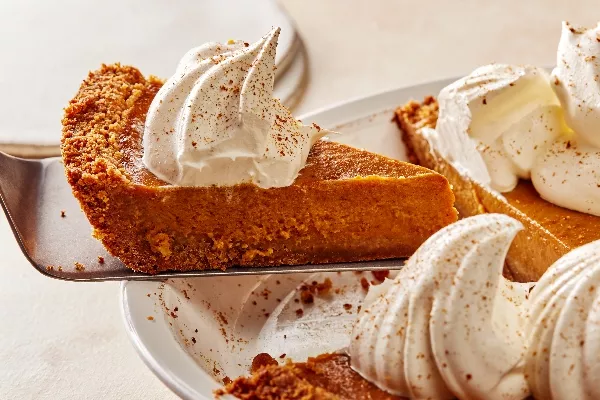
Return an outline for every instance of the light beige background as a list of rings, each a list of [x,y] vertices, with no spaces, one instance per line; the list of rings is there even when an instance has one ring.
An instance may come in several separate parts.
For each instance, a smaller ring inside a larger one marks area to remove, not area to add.
[[[297,110],[301,113],[350,98],[437,79],[462,75],[479,65],[491,62],[526,63],[542,66],[554,66],[562,19],[577,25],[595,25],[600,18],[600,2],[592,0],[430,0],[426,1],[388,0],[282,0],[281,2],[296,20],[298,29],[306,43],[311,62],[312,79],[305,100]]]
[[[561,20],[567,19],[576,24],[596,23],[600,9],[599,1],[509,0],[498,1],[466,0],[461,1],[351,0],[281,0],[297,22],[298,29],[306,43],[311,62],[311,80],[304,100],[297,110],[301,113],[337,102],[393,88],[466,73],[477,65],[491,61],[534,64],[544,66],[553,65]],[[75,399],[92,398],[115,399],[149,399],[174,397],[139,360],[126,338],[119,310],[119,285],[115,283],[81,284],[59,282],[43,277],[33,270],[19,251],[3,215],[0,219],[0,257],[0,399]]]

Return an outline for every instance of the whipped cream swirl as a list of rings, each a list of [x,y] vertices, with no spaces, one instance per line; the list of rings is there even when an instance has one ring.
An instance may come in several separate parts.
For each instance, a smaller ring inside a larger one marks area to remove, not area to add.
[[[537,284],[531,294],[529,323],[527,331],[529,347],[527,354],[526,369],[530,386],[535,398],[560,400],[575,399],[600,399],[600,240],[576,249],[567,254],[550,267]]]
[[[529,392],[524,373],[526,299],[530,285],[509,282],[502,275],[505,256],[513,238],[522,227],[519,222],[504,215],[485,214],[462,220],[443,229],[434,235],[421,246],[395,278],[370,289],[354,329],[349,350],[353,367],[364,377],[390,393],[413,398],[520,399],[527,397]]]
[[[328,132],[315,125],[306,126],[292,116],[289,110],[273,97],[276,47],[280,29],[276,28],[254,44],[231,40],[227,44],[209,43],[189,51],[181,60],[174,74],[157,93],[149,109],[145,125],[143,142],[144,148],[143,161],[146,167],[159,178],[173,185],[188,186],[207,186],[212,185],[229,186],[242,183],[252,183],[263,188],[279,187],[291,185],[305,164],[312,144]]]

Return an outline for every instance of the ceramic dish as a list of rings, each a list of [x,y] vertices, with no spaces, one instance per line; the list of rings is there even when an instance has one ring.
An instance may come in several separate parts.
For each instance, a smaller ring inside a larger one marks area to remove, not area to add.
[[[253,357],[258,353],[266,352],[283,362],[287,359],[302,361],[310,356],[340,350],[349,344],[349,337],[356,313],[366,293],[361,284],[363,278],[376,283],[376,278],[369,272],[361,273],[337,273],[201,278],[170,280],[163,282],[124,282],[122,286],[122,299],[123,313],[128,333],[139,354],[151,370],[178,395],[186,399],[213,399],[213,390],[222,386],[223,378],[247,374]],[[402,160],[407,156],[397,128],[392,119],[394,108],[410,99],[420,99],[426,95],[437,92],[451,81],[447,80],[396,90],[342,104],[301,117],[305,121],[313,121],[322,126],[338,130],[341,134],[331,139]],[[314,303],[305,305],[300,299],[300,287],[323,282],[328,278],[333,282],[329,294],[315,297]]]

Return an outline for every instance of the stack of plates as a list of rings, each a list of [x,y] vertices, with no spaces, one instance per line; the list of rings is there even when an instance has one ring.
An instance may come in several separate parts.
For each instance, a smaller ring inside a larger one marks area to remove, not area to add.
[[[172,74],[179,60],[188,49],[210,41],[226,41],[232,38],[256,41],[274,26],[282,27],[277,56],[278,71],[276,93],[285,103],[292,106],[296,102],[305,78],[306,62],[303,47],[291,21],[274,0],[182,0],[175,2],[164,0],[113,0],[36,2],[29,0],[8,0],[0,3],[0,45],[3,53],[0,74],[0,150],[26,157],[44,157],[58,154],[61,129],[62,110],[75,93],[88,71],[97,69],[101,64],[118,62],[138,67],[143,73],[167,78]]]

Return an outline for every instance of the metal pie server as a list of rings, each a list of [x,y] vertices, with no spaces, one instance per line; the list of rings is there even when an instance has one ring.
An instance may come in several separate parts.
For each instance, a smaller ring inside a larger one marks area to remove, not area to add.
[[[91,236],[92,228],[73,195],[66,179],[61,158],[50,158],[35,160],[16,158],[0,152],[0,201],[16,239],[29,262],[40,272],[50,277],[66,280],[80,281],[135,280],[162,280],[170,278],[213,276],[301,273],[398,269],[402,267],[405,259],[383,260],[364,262],[266,267],[236,267],[225,270],[210,270],[183,272],[165,272],[155,275],[151,275],[135,272],[127,267],[118,259],[108,254],[101,243]]]

